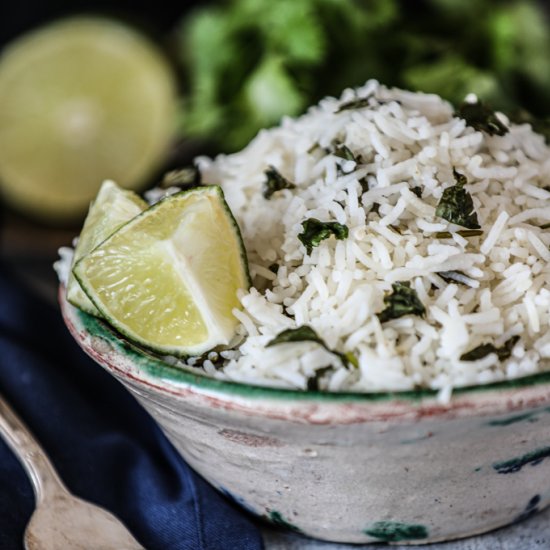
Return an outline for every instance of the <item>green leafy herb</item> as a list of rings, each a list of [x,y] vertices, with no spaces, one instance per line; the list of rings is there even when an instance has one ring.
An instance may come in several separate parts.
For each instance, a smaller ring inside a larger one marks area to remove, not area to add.
[[[471,229],[479,229],[480,227],[471,196],[463,187],[467,182],[466,177],[453,169],[453,173],[456,183],[455,185],[444,190],[441,198],[437,206],[435,214],[440,217],[452,223]]]
[[[171,171],[165,174],[160,185],[161,188],[178,187],[185,190],[200,186],[202,185],[202,179],[200,171],[196,166],[191,166],[180,169]]]
[[[339,144],[332,153],[335,156],[346,161],[351,161],[357,164],[361,162],[360,157],[356,156],[345,144]],[[352,169],[345,172],[342,167],[342,163],[337,163],[337,170],[339,174],[347,174],[354,170]]]
[[[273,196],[272,195],[278,191],[285,189],[292,189],[296,187],[294,183],[291,182],[285,178],[271,165],[264,173],[267,179],[264,182],[264,189],[263,194],[264,198],[269,199]]]
[[[326,344],[317,334],[314,329],[306,325],[305,325],[292,329],[284,330],[266,344],[266,348],[275,345],[288,343],[305,342],[309,341],[317,343],[329,352],[337,356],[345,367],[349,367],[351,365],[357,367],[358,363],[354,355],[350,353],[342,353],[336,350],[329,348]]]
[[[460,356],[460,361],[473,361],[481,359],[492,353],[496,353],[500,361],[508,359],[511,355],[514,347],[521,337],[516,335],[507,340],[500,349],[489,343],[480,345]]]
[[[425,314],[425,308],[418,297],[416,291],[410,287],[410,282],[397,282],[392,284],[392,293],[384,297],[385,310],[377,314],[380,322],[384,322],[411,314],[423,317]]]
[[[539,118],[550,117],[550,29],[545,2],[530,0],[433,0],[421,3],[399,0],[225,0],[214,2],[195,2],[195,9],[187,11],[177,30],[178,54],[184,87],[178,129],[186,137],[207,139],[218,150],[227,152],[244,147],[260,128],[277,124],[283,115],[296,116],[325,96],[338,94],[345,87],[361,86],[368,78],[374,78],[390,86],[438,94],[458,106],[468,92],[473,92],[501,111],[522,106]],[[334,106],[340,111],[369,107],[369,100],[363,94]]]
[[[323,222],[315,218],[309,218],[302,223],[303,230],[298,236],[298,238],[306,248],[307,254],[311,254],[313,247],[318,247],[322,240],[329,238],[332,234],[339,240],[343,240],[348,237],[349,231],[346,225],[341,224],[337,222]]]
[[[474,103],[468,102],[463,102],[457,113],[459,117],[464,119],[468,125],[478,131],[482,131],[491,135],[503,136],[510,130],[499,120],[494,111],[480,101]]]
[[[422,196],[422,190],[420,186],[415,186],[411,188],[411,192],[415,194],[418,198],[421,198]]]
[[[359,368],[359,362],[356,356],[351,352],[347,352],[343,354],[345,358],[348,365],[351,365],[356,368]]]
[[[359,98],[346,102],[342,103],[339,107],[335,112],[338,113],[348,110],[352,110],[365,108],[370,106],[370,100],[372,96],[370,95],[365,97]]]
[[[459,230],[455,233],[465,238],[470,237],[479,236],[483,234],[483,230],[479,229],[474,229],[470,230]],[[441,231],[434,234],[435,238],[443,239],[448,238],[453,238],[453,233],[446,231]]]

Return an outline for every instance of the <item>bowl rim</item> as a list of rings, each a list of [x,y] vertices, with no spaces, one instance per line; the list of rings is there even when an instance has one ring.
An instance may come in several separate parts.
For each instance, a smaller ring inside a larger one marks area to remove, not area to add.
[[[122,338],[102,320],[84,312],[73,306],[66,300],[64,287],[60,286],[58,297],[63,318],[70,332],[84,351],[108,370],[115,370],[119,376],[131,379],[132,383],[142,384],[170,394],[185,393],[191,388],[198,392],[224,394],[229,397],[249,399],[263,399],[302,402],[329,403],[342,404],[348,403],[371,404],[396,401],[412,403],[416,403],[427,400],[434,402],[439,390],[423,389],[399,391],[371,392],[329,392],[270,387],[217,379],[179,367],[173,366]],[[544,393],[550,395],[550,370],[525,377],[482,385],[468,386],[453,389],[453,396],[462,396],[466,397],[504,391],[516,395],[524,390],[532,390],[540,387]],[[130,363],[136,366],[130,373],[126,367]],[[103,348],[98,351],[98,342],[103,342]],[[453,399],[445,409],[453,408]]]

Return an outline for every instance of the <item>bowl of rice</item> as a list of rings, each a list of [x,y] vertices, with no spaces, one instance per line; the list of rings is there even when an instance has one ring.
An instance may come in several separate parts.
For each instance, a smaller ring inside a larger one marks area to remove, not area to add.
[[[159,356],[135,347],[101,321],[69,305],[62,284],[59,299],[67,326],[84,350],[121,381],[154,417],[188,463],[224,493],[256,515],[312,537],[341,542],[425,543],[458,538],[484,532],[526,517],[550,503],[550,226],[550,148],[528,123],[517,124],[470,95],[457,110],[437,96],[392,89],[370,80],[361,88],[345,90],[340,98],[326,98],[298,119],[284,118],[278,127],[264,130],[240,153],[195,159],[203,184],[219,185],[240,228],[253,285],[239,294],[237,345],[186,359]],[[58,267],[62,283],[66,281],[71,251],[64,249]],[[145,196],[151,203],[179,189],[154,189]]]

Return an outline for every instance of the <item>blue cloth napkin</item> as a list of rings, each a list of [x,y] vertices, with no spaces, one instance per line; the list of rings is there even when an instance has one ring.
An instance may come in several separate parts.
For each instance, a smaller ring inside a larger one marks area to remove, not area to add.
[[[139,541],[149,550],[255,550],[263,547],[260,532],[249,517],[213,489],[184,462],[148,415],[121,385],[85,355],[70,337],[56,308],[32,295],[12,278],[4,267],[0,267],[0,391],[16,410],[45,449],[68,488],[77,495],[108,509],[123,521]],[[23,469],[4,442],[0,439],[0,550],[22,549],[23,532],[33,510],[34,495]]]

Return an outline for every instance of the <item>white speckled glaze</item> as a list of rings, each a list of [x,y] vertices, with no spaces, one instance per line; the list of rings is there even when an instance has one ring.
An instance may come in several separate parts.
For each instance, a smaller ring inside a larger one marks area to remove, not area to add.
[[[187,462],[214,485],[257,515],[320,539],[353,543],[380,542],[419,544],[464,537],[493,529],[526,517],[550,504],[550,373],[519,381],[457,391],[448,407],[438,403],[433,392],[386,394],[328,394],[267,389],[216,381],[171,367],[123,342],[98,321],[67,305],[60,291],[60,300],[66,324],[82,349],[124,384],[152,415]]]

